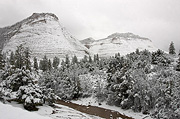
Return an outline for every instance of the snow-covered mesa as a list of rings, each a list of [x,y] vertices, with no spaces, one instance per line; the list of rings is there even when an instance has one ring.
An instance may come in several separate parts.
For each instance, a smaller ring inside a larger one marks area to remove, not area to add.
[[[98,40],[95,40],[91,38],[83,40],[80,42],[82,43],[88,48],[89,48],[90,51],[95,54],[99,54],[102,57],[114,56],[115,53],[120,53],[121,55],[125,55],[135,51],[137,50],[135,49],[144,50],[146,49],[150,51],[155,51],[158,49],[153,45],[152,41],[147,38],[141,37],[132,33],[114,33],[106,38]]]
[[[79,42],[79,40],[75,39],[60,23],[58,19],[54,14],[48,13],[34,13],[33,15],[22,21],[18,23],[16,30],[17,31],[12,30],[11,32],[15,32],[11,38],[4,45],[3,52],[10,51],[15,51],[16,47],[23,43],[24,47],[29,47],[32,52],[32,55],[38,57],[42,57],[46,55],[50,58],[55,56],[59,57],[63,57],[67,54],[70,56],[77,55],[78,57],[82,57],[85,55],[89,54],[89,53],[88,49]],[[21,25],[18,27],[19,23]]]
[[[45,55],[50,58],[56,57],[64,58],[67,54],[71,57],[75,55],[79,58],[81,58],[85,55],[89,55],[98,54],[102,57],[114,56],[114,54],[119,52],[121,55],[125,55],[135,51],[137,49],[142,50],[146,49],[150,51],[154,51],[158,49],[154,47],[152,41],[147,38],[141,37],[137,35],[130,33],[115,33],[111,35],[106,38],[98,40],[94,40],[93,38],[88,38],[81,41],[81,42],[69,33],[66,28],[62,26],[57,16],[51,13],[34,13],[29,17],[11,26],[7,27],[1,29],[2,33],[0,35],[0,40],[3,45],[3,52],[15,51],[17,46],[21,44],[29,48],[32,52],[32,57],[37,56],[35,57],[41,58]]]

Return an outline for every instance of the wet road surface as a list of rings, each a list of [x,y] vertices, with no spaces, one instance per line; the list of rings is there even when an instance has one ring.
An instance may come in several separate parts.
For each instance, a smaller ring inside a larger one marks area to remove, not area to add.
[[[56,103],[59,104],[66,106],[67,106],[74,109],[84,113],[97,116],[108,119],[116,119],[120,117],[120,118],[125,119],[135,119],[131,117],[129,117],[120,113],[119,112],[108,109],[103,108],[95,106],[92,106],[88,105],[90,106],[81,105],[70,102],[66,102],[61,100],[57,100]]]

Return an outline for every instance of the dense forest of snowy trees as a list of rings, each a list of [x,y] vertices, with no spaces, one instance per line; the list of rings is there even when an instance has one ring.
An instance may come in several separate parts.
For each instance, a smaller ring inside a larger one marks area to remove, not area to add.
[[[45,56],[39,62],[36,57],[31,61],[30,52],[28,48],[24,48],[22,45],[18,46],[16,51],[9,56],[5,56],[4,54],[0,53],[0,96],[1,100],[15,100],[23,104],[26,110],[37,110],[36,106],[46,103],[52,105],[56,99],[69,100],[92,96],[97,99],[100,103],[103,101],[110,105],[114,105],[126,109],[131,109],[137,112],[141,112],[145,114],[151,114],[151,116],[157,119],[180,119],[180,59],[175,54],[175,49],[172,42],[169,49],[169,55],[161,50],[158,50],[152,53],[146,50],[140,51],[138,49],[134,52],[125,56],[121,56],[118,52],[114,57],[106,58],[100,58],[97,53],[94,57],[88,56],[84,56],[84,59],[79,59],[75,56],[71,58],[67,55],[63,60],[55,56],[52,61]]]

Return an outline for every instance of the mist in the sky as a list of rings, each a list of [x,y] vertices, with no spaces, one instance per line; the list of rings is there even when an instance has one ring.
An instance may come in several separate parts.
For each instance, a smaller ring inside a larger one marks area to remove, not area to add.
[[[162,49],[167,51],[170,43],[172,40],[175,44],[177,52],[180,48],[180,4],[180,0],[0,0],[0,27],[11,25],[29,16],[35,12],[50,12],[56,14],[59,18],[61,24],[67,28],[76,38],[80,39],[84,39],[88,37],[92,37],[95,39],[99,39],[104,38],[111,34],[115,32],[131,32],[140,36],[147,37],[152,40],[155,46]]]

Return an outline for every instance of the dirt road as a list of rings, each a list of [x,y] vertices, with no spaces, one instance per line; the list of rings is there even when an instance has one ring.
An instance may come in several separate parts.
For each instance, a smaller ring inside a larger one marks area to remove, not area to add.
[[[60,100],[56,101],[57,105],[58,104],[64,105],[79,111],[85,113],[92,115],[98,116],[103,118],[110,119],[118,119],[116,118],[121,117],[123,119],[133,119],[135,118],[129,117],[120,113],[116,111],[114,111],[107,109],[95,106],[90,106],[90,105],[88,106],[76,104],[71,102],[67,102]]]

